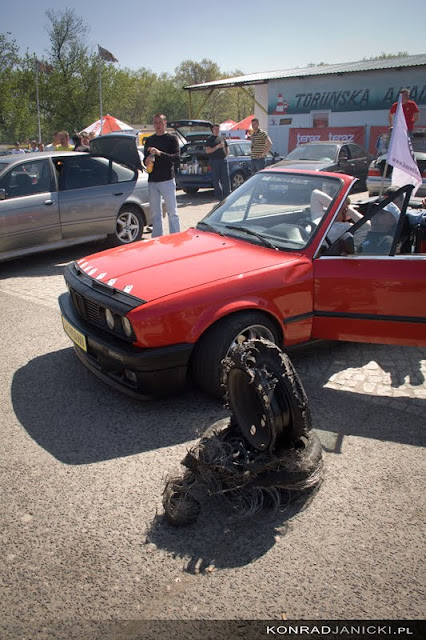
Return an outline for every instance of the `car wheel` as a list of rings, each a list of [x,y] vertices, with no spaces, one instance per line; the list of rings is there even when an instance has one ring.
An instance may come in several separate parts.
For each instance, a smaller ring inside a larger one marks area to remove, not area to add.
[[[239,430],[250,445],[259,451],[273,451],[297,442],[308,434],[312,427],[308,400],[302,384],[288,356],[282,352],[277,345],[265,340],[252,340],[235,347],[224,361],[222,379],[222,383],[226,390],[226,400],[231,412],[231,423]]]
[[[196,194],[199,190],[199,188],[193,187],[188,187],[182,189],[185,194],[191,195]]]
[[[236,189],[244,183],[246,179],[243,173],[239,172],[237,172],[232,176],[231,181],[231,186],[232,190]]]
[[[128,205],[124,205],[117,216],[115,234],[108,237],[114,245],[124,245],[132,243],[138,240],[142,237],[146,221],[144,216],[136,206]]]
[[[279,330],[271,319],[263,313],[252,311],[247,311],[234,314],[219,321],[204,334],[196,345],[192,359],[191,372],[193,382],[203,391],[220,399],[224,394],[224,389],[221,382],[222,368],[222,360],[229,355],[233,348],[249,340],[262,338],[277,344],[281,342]]]

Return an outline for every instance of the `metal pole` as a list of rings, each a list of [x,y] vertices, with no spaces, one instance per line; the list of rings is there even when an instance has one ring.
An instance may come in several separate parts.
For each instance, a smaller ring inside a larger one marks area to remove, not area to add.
[[[36,103],[37,107],[38,129],[38,139],[41,143],[41,125],[40,116],[39,97],[39,93],[38,72],[38,63],[36,59],[35,63],[35,67],[36,87]]]
[[[103,125],[103,119],[102,114],[103,110],[102,103],[102,91],[101,72],[102,59],[99,55],[99,81],[100,101],[100,120],[101,124],[100,131],[100,135],[102,135]]]
[[[188,93],[189,103],[189,118],[192,119],[192,95],[190,89]]]
[[[388,162],[386,159],[386,161],[382,177],[382,180],[379,193],[379,197],[381,197],[383,192],[384,184],[385,179],[386,177],[388,166]]]

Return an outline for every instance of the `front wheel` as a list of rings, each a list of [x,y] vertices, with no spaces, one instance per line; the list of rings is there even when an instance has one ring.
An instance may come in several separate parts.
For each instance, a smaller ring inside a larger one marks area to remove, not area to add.
[[[273,320],[263,313],[256,311],[247,311],[234,314],[219,321],[204,334],[195,347],[191,367],[192,379],[197,386],[208,394],[220,399],[224,394],[224,389],[221,382],[222,368],[222,360],[229,355],[233,348],[250,340],[262,338],[279,345],[281,341],[280,332]]]
[[[182,189],[184,193],[185,193],[188,195],[192,195],[196,194],[199,190],[199,188],[193,187],[188,187]]]
[[[244,183],[246,179],[243,173],[239,172],[237,172],[232,176],[231,181],[231,187],[233,191],[243,184]]]
[[[115,233],[109,236],[109,240],[115,245],[124,245],[132,243],[138,240],[142,237],[144,227],[146,223],[144,216],[135,206],[129,205],[124,205],[117,217],[116,222]]]

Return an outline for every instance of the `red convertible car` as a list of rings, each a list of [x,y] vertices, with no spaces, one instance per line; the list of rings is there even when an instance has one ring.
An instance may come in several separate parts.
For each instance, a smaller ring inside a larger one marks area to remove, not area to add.
[[[189,379],[206,391],[220,397],[221,361],[235,345],[251,338],[265,337],[284,348],[315,339],[323,339],[426,346],[426,212],[407,209],[412,187],[404,187],[381,201],[367,201],[354,212],[347,208],[347,198],[356,180],[348,175],[270,168],[254,175],[193,228],[183,232],[101,252],[82,259],[66,267],[65,276],[69,292],[59,297],[64,328],[84,365],[105,381],[131,395],[162,394],[179,391]]]

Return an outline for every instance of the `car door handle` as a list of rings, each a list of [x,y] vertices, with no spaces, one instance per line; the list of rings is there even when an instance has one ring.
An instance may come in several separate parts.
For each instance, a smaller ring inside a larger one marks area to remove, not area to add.
[[[49,199],[48,199],[44,201],[44,205],[49,206],[51,206],[53,204],[53,200]]]
[[[115,196],[119,196],[123,195],[123,192],[119,192],[112,194]]]

